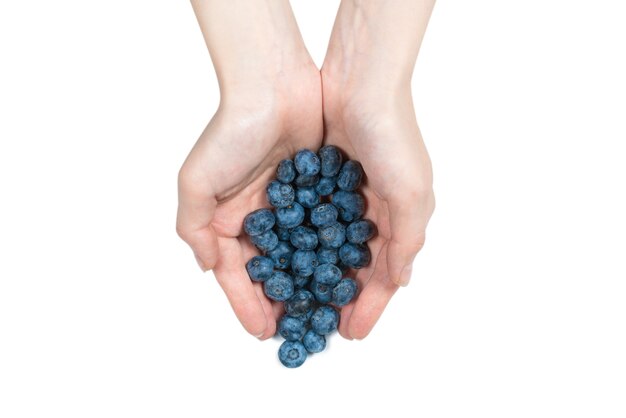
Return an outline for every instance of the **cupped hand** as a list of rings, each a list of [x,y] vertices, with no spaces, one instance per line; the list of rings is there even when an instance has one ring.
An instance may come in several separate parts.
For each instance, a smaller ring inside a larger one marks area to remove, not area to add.
[[[413,260],[424,244],[426,227],[434,209],[435,201],[432,186],[432,174],[431,163],[417,124],[409,86],[393,92],[366,87],[347,86],[322,70],[325,132],[324,144],[338,146],[352,159],[360,161],[366,174],[366,179],[361,189],[366,201],[366,212],[364,217],[372,220],[378,226],[378,237],[368,242],[372,255],[371,264],[364,269],[353,271],[361,291],[357,299],[342,309],[339,331],[347,339],[362,339],[368,335],[399,286],[406,286],[410,279]]]
[[[251,85],[234,87],[228,90],[234,93],[228,97],[223,97],[219,108],[191,151],[179,173],[179,204],[177,222],[177,232],[191,247],[202,270],[213,269],[216,278],[226,294],[235,314],[248,332],[262,339],[268,338],[275,334],[277,316],[281,313],[278,304],[271,302],[264,294],[261,284],[251,282],[244,265],[257,252],[242,231],[243,217],[255,209],[268,206],[265,195],[266,186],[274,175],[279,161],[295,154],[301,148],[317,149],[320,145],[323,131],[320,74],[311,61],[299,71],[281,75],[273,80],[261,80]]]

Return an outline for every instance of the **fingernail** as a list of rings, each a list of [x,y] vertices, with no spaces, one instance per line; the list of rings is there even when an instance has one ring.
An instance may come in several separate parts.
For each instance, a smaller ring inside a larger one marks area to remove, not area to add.
[[[195,254],[194,255],[194,256],[196,260],[198,265],[203,272],[206,272],[207,270],[204,264],[200,258]]]
[[[399,285],[403,286],[407,286],[409,283],[411,279],[412,269],[412,263],[410,263],[403,269],[400,275]]]

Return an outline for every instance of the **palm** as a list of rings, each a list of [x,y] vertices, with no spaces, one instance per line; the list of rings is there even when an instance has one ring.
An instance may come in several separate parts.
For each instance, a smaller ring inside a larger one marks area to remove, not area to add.
[[[339,129],[335,131],[329,129],[324,143],[334,145],[340,148],[351,158],[360,161],[363,165],[365,172],[371,174],[364,182],[361,191],[366,201],[366,211],[364,217],[371,220],[377,225],[378,235],[368,243],[372,256],[372,261],[367,267],[349,272],[359,284],[360,294],[357,300],[365,306],[374,302],[362,320],[354,316],[355,322],[352,326],[365,327],[373,318],[380,302],[375,296],[389,295],[390,298],[398,287],[389,281],[387,273],[386,251],[390,237],[389,213],[384,194],[385,188],[381,186],[372,173],[382,173],[386,171],[373,168],[380,165],[378,161],[372,160],[369,153],[358,153],[355,149],[355,145],[347,134]],[[340,332],[344,337],[352,339],[349,329],[353,311],[357,303],[353,302],[343,308],[341,313]],[[363,325],[358,325],[360,320]]]
[[[274,175],[279,161],[292,155],[300,148],[318,149],[322,138],[321,95],[318,71],[314,77],[298,80],[297,86],[291,89],[291,95],[283,97],[275,106],[241,109],[220,109],[209,124],[190,155],[187,164],[197,167],[203,173],[209,168],[209,178],[204,179],[212,188],[211,192],[214,197],[214,213],[209,227],[217,240],[219,252],[214,269],[216,277],[226,293],[238,317],[249,330],[255,328],[254,322],[266,319],[267,327],[261,338],[273,336],[278,309],[264,294],[261,285],[255,282],[251,288],[244,264],[258,252],[242,233],[243,218],[249,213],[267,205],[264,189]],[[262,306],[264,315],[252,311],[250,301],[258,298]]]
[[[368,267],[352,272],[360,286],[361,292],[356,300],[342,310],[339,332],[346,338],[362,338],[369,333],[398,287],[394,282],[398,281],[399,260],[405,254],[419,251],[398,234],[398,229],[414,230],[415,219],[409,222],[399,206],[414,205],[421,223],[425,224],[433,209],[434,201],[429,192],[424,196],[418,196],[417,190],[430,190],[431,174],[430,160],[423,144],[410,102],[397,109],[383,110],[365,98],[346,103],[339,96],[340,89],[333,88],[333,83],[324,79],[324,100],[325,144],[337,145],[351,158],[361,162],[367,177],[362,188],[366,203],[365,217],[370,219],[378,226],[378,237],[368,242],[372,255],[372,261]],[[412,239],[419,239],[417,232]]]

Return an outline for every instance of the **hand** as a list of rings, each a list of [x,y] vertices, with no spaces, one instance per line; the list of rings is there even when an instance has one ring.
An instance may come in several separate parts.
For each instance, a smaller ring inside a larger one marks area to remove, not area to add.
[[[212,269],[238,318],[248,332],[264,340],[275,334],[278,306],[265,297],[261,284],[251,282],[244,265],[257,251],[242,232],[243,218],[251,211],[267,205],[265,190],[280,160],[288,158],[301,148],[317,149],[320,145],[323,131],[320,75],[303,45],[287,2],[271,0],[264,4],[235,1],[231,2],[193,2],[220,81],[221,99],[220,107],[191,151],[179,172],[179,204],[177,222],[177,232],[191,247],[202,270]]]
[[[357,300],[342,309],[339,333],[346,338],[364,338],[372,329],[399,285],[407,285],[410,278],[413,259],[424,244],[426,226],[435,206],[432,184],[431,164],[416,121],[411,94],[411,79],[415,62],[435,0],[395,0],[391,2],[364,2],[356,0],[342,0],[336,19],[322,71],[325,133],[325,143],[337,145],[351,157],[360,161],[367,177],[362,191],[366,200],[366,216],[378,225],[378,236],[369,242],[373,260],[368,267],[355,273],[361,290]]]
[[[323,84],[325,135],[324,143],[338,146],[351,158],[361,162],[367,177],[361,190],[366,200],[366,212],[364,217],[372,220],[378,226],[378,237],[368,242],[372,255],[372,261],[367,268],[356,270],[356,279],[361,289],[357,300],[342,309],[339,331],[346,339],[367,337],[399,285],[408,285],[413,259],[424,244],[426,225],[434,209],[435,202],[432,187],[432,175],[431,164],[416,121],[410,93],[410,87],[405,87],[404,92],[391,95],[387,101],[381,94],[373,94],[362,88],[352,89],[323,70],[322,74]]]

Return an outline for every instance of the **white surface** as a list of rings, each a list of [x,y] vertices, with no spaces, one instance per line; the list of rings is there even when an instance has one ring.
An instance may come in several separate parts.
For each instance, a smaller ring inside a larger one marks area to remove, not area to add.
[[[624,417],[626,413],[626,266],[625,140],[626,92],[623,10],[613,1],[441,1],[435,9],[415,72],[414,93],[420,124],[434,163],[437,208],[429,229],[426,247],[416,260],[412,285],[398,293],[371,336],[360,343],[331,338],[329,352],[314,357],[298,370],[284,370],[275,359],[279,341],[259,342],[242,330],[212,276],[199,273],[190,251],[174,233],[177,169],[218,103],[217,85],[189,2],[104,1],[0,2],[0,390],[0,417],[103,417],[330,416],[441,417]],[[293,4],[316,63],[322,61],[337,1],[313,2],[298,0]]]

